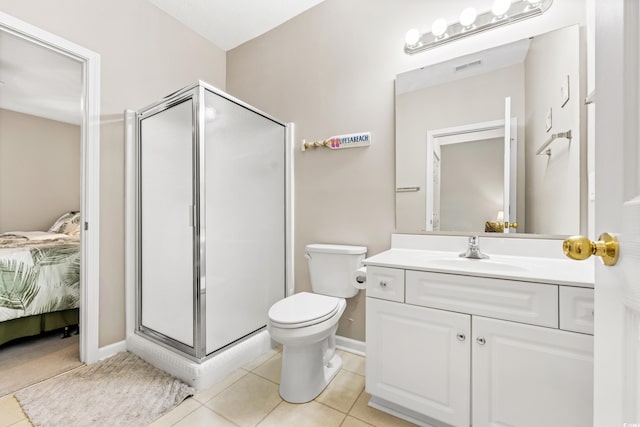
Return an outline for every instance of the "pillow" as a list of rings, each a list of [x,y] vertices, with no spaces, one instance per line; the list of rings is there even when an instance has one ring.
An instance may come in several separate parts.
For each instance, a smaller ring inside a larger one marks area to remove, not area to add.
[[[54,224],[50,227],[48,231],[52,233],[63,233],[69,235],[80,235],[80,212],[76,211],[72,211],[64,214],[56,220]]]

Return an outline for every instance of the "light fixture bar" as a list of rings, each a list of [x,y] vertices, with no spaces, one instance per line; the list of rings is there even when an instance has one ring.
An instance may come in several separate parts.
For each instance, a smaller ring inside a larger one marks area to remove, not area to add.
[[[409,44],[405,43],[404,49],[407,54],[411,55],[475,34],[498,27],[516,22],[541,15],[551,6],[553,0],[541,0],[537,2],[533,2],[528,0],[520,0],[511,4],[503,16],[497,16],[491,11],[486,12],[478,15],[472,25],[466,27],[457,22],[448,26],[444,35],[437,36],[430,32],[422,34],[414,44]]]

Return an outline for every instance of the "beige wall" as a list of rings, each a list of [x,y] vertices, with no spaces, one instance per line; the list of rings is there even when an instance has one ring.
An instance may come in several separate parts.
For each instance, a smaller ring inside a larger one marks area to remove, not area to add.
[[[80,143],[81,135],[79,126],[55,121],[2,109],[0,109],[0,232],[17,231],[47,230],[62,213],[80,209]]]
[[[100,304],[100,347],[125,339],[124,262],[124,129],[122,115],[124,109],[139,109],[182,87],[202,79],[224,90],[225,83],[226,61],[224,52],[144,0],[0,0],[0,10],[98,53],[101,57],[101,155]]]
[[[497,212],[503,210],[504,178],[504,138],[495,138],[447,145],[441,145],[441,167],[440,231],[460,231],[481,232],[485,230],[485,221],[496,221]]]
[[[454,22],[468,2],[464,0],[421,1],[415,0],[328,0],[264,35],[227,53],[227,88],[230,93],[280,118],[296,123],[295,179],[296,189],[295,284],[297,291],[310,290],[308,271],[302,248],[305,244],[316,242],[348,243],[366,245],[371,255],[389,248],[391,234],[394,230],[394,134],[394,77],[399,73],[565,26],[584,21],[584,1],[575,0],[556,2],[544,16],[488,32],[417,55],[408,56],[403,53],[403,36],[409,28],[416,27],[427,30],[432,19],[440,15]],[[372,131],[371,147],[337,150],[318,149],[299,152],[301,139],[314,140],[339,134],[360,131]],[[364,291],[350,301],[339,327],[338,334],[360,340],[365,338],[364,315]],[[490,2],[486,1],[477,8],[490,9]]]
[[[586,80],[579,77],[586,62],[580,51],[580,29],[575,26],[534,38],[525,61],[526,85],[526,141],[526,180],[527,184],[526,203],[526,232],[554,234],[586,234],[586,223],[581,227],[581,211],[586,209],[586,202],[580,183],[586,173],[586,138],[582,138],[581,115],[586,108],[583,104],[586,90]],[[571,129],[573,140],[557,139],[549,147],[553,155],[536,155],[536,151],[553,133],[564,132]],[[560,88],[562,79],[569,74],[570,98],[566,105],[561,106]],[[547,133],[544,118],[551,107],[553,128]]]
[[[100,346],[124,339],[124,141],[121,114],[124,108],[137,109],[199,78],[223,89],[226,81],[227,91],[281,119],[295,122],[297,126],[296,149],[303,137],[310,140],[342,133],[370,130],[373,134],[372,147],[336,151],[318,150],[295,154],[296,192],[296,286],[298,290],[309,289],[308,274],[301,246],[313,242],[354,243],[368,245],[370,255],[387,249],[394,229],[394,79],[396,74],[575,23],[584,22],[584,0],[557,1],[544,16],[481,34],[414,56],[406,56],[402,49],[404,34],[411,26],[427,30],[432,17],[443,16],[454,22],[467,0],[378,0],[329,0],[264,35],[229,52],[226,57],[223,52],[143,0],[0,0],[0,10],[99,53],[102,61],[101,202]],[[339,334],[357,339],[364,339],[364,301],[363,292],[351,302],[341,322]],[[489,9],[491,2],[487,0],[477,8]]]
[[[426,178],[426,136],[428,131],[504,119],[505,111],[505,97],[511,97],[511,116],[519,118],[518,127],[518,142],[517,219],[510,218],[510,221],[524,224],[524,153],[525,77],[523,64],[517,64],[478,75],[402,94],[396,96],[396,179],[399,187],[420,186],[420,191],[396,193],[396,229],[403,232],[414,232],[425,230],[426,218],[425,214],[426,196],[425,186]],[[459,228],[440,228],[444,230],[468,231],[470,227],[460,224]],[[485,231],[483,221],[473,229],[477,232]],[[441,224],[446,226],[452,223],[442,216]],[[496,212],[484,220],[495,220]]]

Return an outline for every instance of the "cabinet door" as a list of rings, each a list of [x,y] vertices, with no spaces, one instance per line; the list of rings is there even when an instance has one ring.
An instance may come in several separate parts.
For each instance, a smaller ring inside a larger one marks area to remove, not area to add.
[[[473,408],[472,425],[476,427],[493,426],[539,427],[544,426],[580,427],[592,425],[593,373],[593,336],[473,316],[473,333],[472,354],[473,390],[472,394]]]
[[[367,336],[366,388],[368,393],[380,398],[454,426],[469,426],[470,410],[469,402],[470,396],[470,316],[371,298],[367,298],[366,316]]]

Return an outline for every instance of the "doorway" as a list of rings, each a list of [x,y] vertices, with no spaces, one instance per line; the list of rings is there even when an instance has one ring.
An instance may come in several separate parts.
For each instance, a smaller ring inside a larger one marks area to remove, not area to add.
[[[100,359],[99,345],[98,308],[99,256],[99,244],[100,148],[99,144],[100,124],[100,56],[96,53],[11,16],[0,12],[0,32],[40,47],[77,63],[81,74],[79,119],[80,137],[80,213],[79,221],[80,235],[79,321],[80,325],[79,353],[80,361],[88,364],[93,363]],[[47,72],[52,73],[56,71],[51,69]]]

